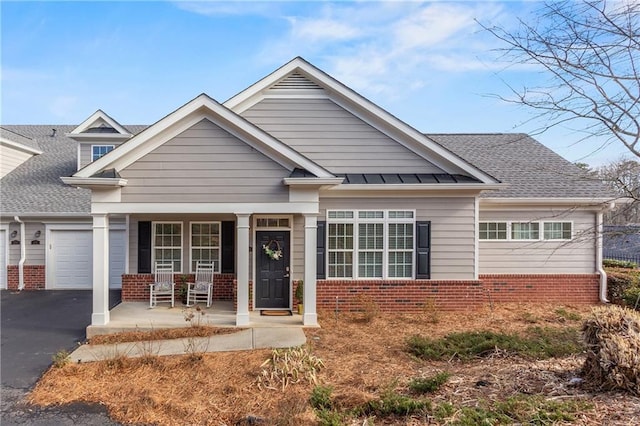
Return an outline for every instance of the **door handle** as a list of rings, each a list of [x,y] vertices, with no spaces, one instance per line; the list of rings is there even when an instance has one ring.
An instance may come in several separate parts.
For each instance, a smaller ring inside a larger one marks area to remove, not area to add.
[[[288,274],[284,274],[283,276],[284,278],[288,278],[291,276]]]

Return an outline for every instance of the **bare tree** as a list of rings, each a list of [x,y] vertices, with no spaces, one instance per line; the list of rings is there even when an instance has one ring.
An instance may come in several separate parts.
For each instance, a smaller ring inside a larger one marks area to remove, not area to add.
[[[624,144],[628,150],[640,158],[640,82],[639,78],[640,56],[640,2],[633,0],[598,1],[584,0],[578,1],[548,2],[540,9],[532,23],[520,19],[518,30],[511,32],[498,26],[482,26],[505,43],[506,47],[500,50],[511,63],[534,65],[541,68],[549,81],[538,87],[511,88],[515,98],[499,97],[505,100],[533,108],[546,123],[540,132],[554,126],[576,120],[585,120],[579,126],[586,134],[585,139],[592,136],[604,137],[605,145],[615,142]]]
[[[626,225],[632,223],[640,224],[640,162],[623,159],[598,168],[597,172],[600,178],[622,196],[633,200],[633,202],[619,206],[615,211],[607,213],[606,223],[613,225]]]

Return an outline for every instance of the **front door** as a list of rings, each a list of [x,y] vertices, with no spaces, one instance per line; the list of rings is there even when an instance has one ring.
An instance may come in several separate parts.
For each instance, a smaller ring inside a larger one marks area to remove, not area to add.
[[[272,231],[256,231],[256,272],[257,276],[255,288],[255,309],[290,309],[290,280],[289,276],[290,256],[290,231],[276,230]]]

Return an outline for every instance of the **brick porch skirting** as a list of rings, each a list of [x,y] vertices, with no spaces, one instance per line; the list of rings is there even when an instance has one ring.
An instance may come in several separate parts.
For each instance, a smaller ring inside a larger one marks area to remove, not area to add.
[[[489,303],[551,303],[574,304],[595,304],[599,302],[599,274],[526,274],[520,275],[494,274],[492,275],[481,275],[479,280],[454,281],[440,280],[318,280],[317,295],[317,309],[344,312],[359,311],[365,303],[374,302],[382,312],[395,312],[420,313],[428,306],[447,311],[477,309]]]
[[[122,277],[122,301],[148,301],[150,294],[149,284],[153,283],[154,278],[153,274],[124,274]],[[233,300],[235,288],[234,284],[235,274],[214,274],[213,296],[213,300]],[[176,294],[181,285],[180,276],[187,275],[187,282],[193,282],[195,278],[194,274],[175,274],[174,281],[176,284]]]
[[[23,267],[25,290],[45,290],[45,265],[24,265]],[[17,290],[19,286],[19,269],[18,265],[9,265],[7,268],[7,286],[9,290]]]

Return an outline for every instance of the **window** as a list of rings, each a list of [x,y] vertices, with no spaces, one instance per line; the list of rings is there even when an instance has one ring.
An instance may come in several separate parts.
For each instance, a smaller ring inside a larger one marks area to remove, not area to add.
[[[220,222],[191,222],[191,272],[195,272],[198,261],[213,263],[214,267],[214,272],[220,272],[220,230],[221,226]]]
[[[570,240],[572,237],[572,222],[544,222],[544,240]]]
[[[258,218],[256,221],[256,226],[259,228],[290,228],[290,223],[288,218]]]
[[[479,222],[479,239],[484,240],[507,240],[507,222]]]
[[[107,153],[114,149],[114,145],[92,145],[92,161],[94,161],[98,159]]]
[[[153,246],[154,262],[173,263],[175,272],[182,272],[182,224],[179,222],[154,222],[153,231]]]
[[[353,224],[331,223],[328,227],[328,250],[329,276],[335,278],[352,277],[353,259]]]
[[[412,278],[414,262],[414,237],[415,215],[413,211],[359,210],[361,211],[327,211],[328,226],[328,278]]]
[[[511,240],[539,240],[539,223],[535,222],[511,222]]]

